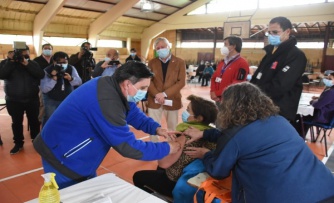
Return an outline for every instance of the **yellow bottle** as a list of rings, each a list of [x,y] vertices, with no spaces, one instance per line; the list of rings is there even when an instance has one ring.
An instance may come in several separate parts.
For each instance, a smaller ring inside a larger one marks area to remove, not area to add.
[[[55,173],[47,173],[42,175],[43,179],[44,177],[44,184],[41,189],[39,195],[39,203],[60,203],[60,195],[58,189],[59,188],[55,180]]]

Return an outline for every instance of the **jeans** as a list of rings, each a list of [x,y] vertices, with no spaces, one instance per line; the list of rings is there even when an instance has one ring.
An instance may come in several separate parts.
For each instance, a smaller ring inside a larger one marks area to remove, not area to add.
[[[43,126],[44,126],[53,113],[58,107],[61,103],[63,101],[58,101],[50,98],[47,94],[43,94],[44,107],[45,109],[42,125]]]
[[[30,129],[30,133],[31,139],[33,139],[39,134],[40,130],[40,124],[38,119],[39,111],[39,99],[37,96],[36,98],[30,101],[26,102],[21,102],[6,100],[6,107],[10,116],[11,116],[12,120],[12,125],[13,137],[14,143],[18,145],[23,146],[24,142],[23,127],[24,112],[26,112],[26,117],[27,115],[28,122]]]

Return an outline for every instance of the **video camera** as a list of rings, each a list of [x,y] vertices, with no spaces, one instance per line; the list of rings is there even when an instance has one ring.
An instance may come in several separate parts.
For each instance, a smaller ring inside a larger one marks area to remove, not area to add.
[[[81,47],[82,50],[84,50],[84,54],[82,56],[82,67],[85,69],[91,68],[95,66],[95,62],[93,58],[93,53],[89,50],[96,51],[97,51],[97,48],[95,47],[88,49],[85,47]]]
[[[93,55],[94,54],[90,51],[97,51],[97,47],[93,47],[89,49],[85,48],[87,47],[82,47],[82,51],[83,49],[84,51],[83,57],[86,58],[91,58]]]
[[[27,47],[25,42],[14,41],[13,48],[14,46],[14,54],[13,59],[15,62],[19,62],[19,63],[24,61],[24,57],[22,53],[25,50],[27,50]]]

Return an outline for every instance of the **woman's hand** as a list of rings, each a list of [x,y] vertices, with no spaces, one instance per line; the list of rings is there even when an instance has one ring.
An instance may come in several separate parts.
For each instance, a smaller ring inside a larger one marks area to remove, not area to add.
[[[173,132],[175,131],[170,132],[166,131],[168,130],[160,127],[159,126],[156,130],[156,134],[165,138],[166,140],[171,141],[175,141],[176,137],[176,136]]]
[[[209,149],[205,148],[191,147],[187,147],[185,151],[183,152],[187,155],[192,158],[198,158],[202,159],[206,153],[210,151]]]
[[[201,131],[196,128],[190,126],[188,129],[183,132],[183,134],[184,134],[190,137],[190,138],[191,139],[187,140],[186,144],[190,143],[199,139],[203,137],[203,131]]]

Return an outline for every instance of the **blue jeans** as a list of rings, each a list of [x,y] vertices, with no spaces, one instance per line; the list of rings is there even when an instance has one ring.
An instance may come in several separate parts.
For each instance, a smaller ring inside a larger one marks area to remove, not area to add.
[[[44,104],[45,112],[42,123],[42,126],[44,126],[53,113],[58,107],[61,103],[63,101],[58,101],[50,98],[47,94],[43,94],[43,100]]]

